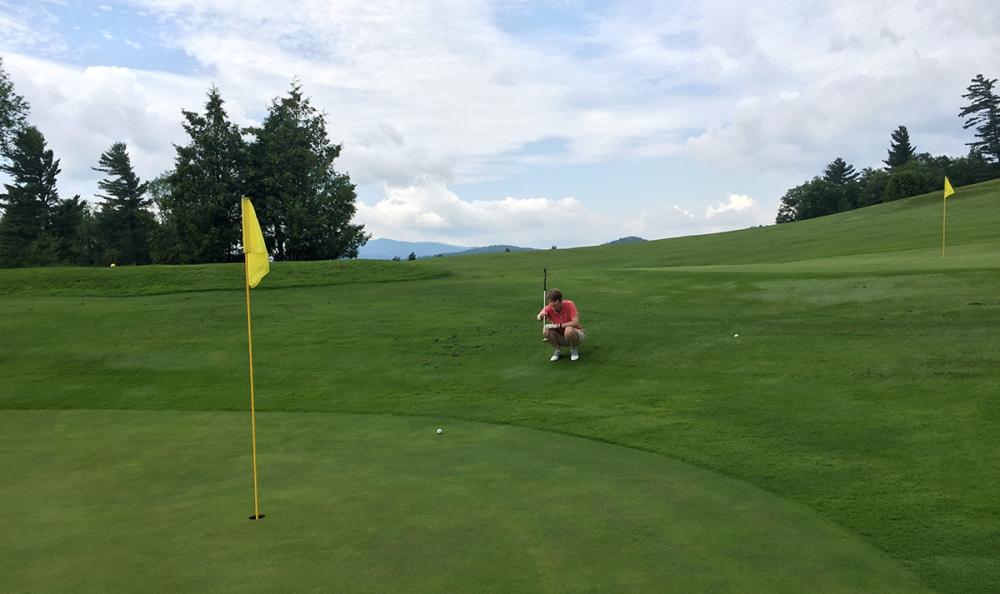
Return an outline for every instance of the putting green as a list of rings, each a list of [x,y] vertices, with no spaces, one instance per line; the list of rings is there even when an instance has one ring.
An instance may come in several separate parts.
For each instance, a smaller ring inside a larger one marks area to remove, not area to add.
[[[248,417],[246,413],[155,411],[0,411],[0,501],[0,591],[514,591],[911,592],[924,590],[916,577],[868,545],[802,507],[733,479],[656,455],[604,443],[515,427],[423,418],[313,413],[263,413],[258,421],[262,521],[252,522]]]

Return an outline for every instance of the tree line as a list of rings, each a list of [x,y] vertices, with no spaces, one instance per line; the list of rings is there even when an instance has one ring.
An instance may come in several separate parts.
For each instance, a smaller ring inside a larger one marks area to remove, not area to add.
[[[958,116],[965,119],[963,129],[974,128],[975,140],[966,145],[970,147],[967,156],[956,158],[920,153],[912,143],[906,126],[900,126],[891,134],[887,157],[880,168],[865,168],[859,172],[839,156],[827,166],[823,174],[790,189],[782,197],[775,223],[808,219],[930,192],[942,189],[945,175],[956,186],[976,183],[1000,177],[1000,99],[993,89],[998,79],[987,79],[980,73],[974,78],[963,97],[970,103],[961,109]]]
[[[356,191],[348,176],[333,169],[342,147],[329,141],[325,114],[315,109],[294,80],[287,94],[273,100],[261,125],[242,128],[229,120],[219,88],[210,87],[203,112],[181,110],[187,143],[175,146],[174,168],[147,182],[136,176],[125,142],[115,142],[99,156],[93,169],[104,176],[98,183],[100,203],[93,207],[79,197],[60,198],[56,183],[61,168],[40,130],[29,122],[30,105],[16,91],[0,60],[0,170],[10,178],[0,196],[0,267],[61,265],[172,264],[223,262],[241,259],[240,197],[252,197],[270,252],[276,260],[353,259],[369,237],[362,225],[351,224],[356,208]]]

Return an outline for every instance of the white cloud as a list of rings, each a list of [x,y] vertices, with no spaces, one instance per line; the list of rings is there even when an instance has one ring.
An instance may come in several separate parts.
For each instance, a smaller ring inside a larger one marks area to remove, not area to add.
[[[696,215],[685,209],[675,204],[669,206],[673,209],[673,210],[690,219],[695,219]]]
[[[598,244],[629,235],[655,239],[688,234],[700,234],[772,223],[774,216],[747,195],[733,194],[728,199],[707,208],[704,215],[697,215],[676,204],[633,212],[629,211],[606,213],[593,211],[574,197],[552,198],[544,197],[522,198],[509,197],[492,201],[466,201],[439,182],[421,179],[415,186],[384,188],[384,197],[372,204],[359,201],[357,218],[374,236],[413,241],[442,241],[468,245],[509,243],[540,248],[556,245],[566,247]]]
[[[183,142],[179,109],[200,109],[209,83],[218,83],[234,119],[248,125],[297,75],[316,106],[327,112],[330,137],[345,145],[339,165],[356,183],[386,187],[383,199],[359,206],[359,218],[377,233],[398,237],[491,243],[568,244],[612,239],[623,234],[657,237],[771,222],[779,195],[839,155],[860,168],[879,163],[894,127],[906,124],[919,151],[961,153],[970,137],[956,116],[967,81],[978,72],[997,77],[995,56],[1000,53],[1000,5],[990,0],[922,0],[746,4],[714,0],[624,3],[579,10],[582,24],[548,35],[506,29],[497,16],[522,20],[538,8],[535,3],[357,0],[303,0],[292,10],[273,0],[131,0],[130,5],[158,22],[162,44],[190,56],[201,75],[181,76],[124,68],[79,68],[37,59],[59,50],[54,17],[44,8],[29,10],[0,0],[0,45],[19,91],[32,102],[32,115],[64,161],[62,183],[87,195],[96,190],[96,174],[88,169],[113,140],[127,140],[145,178],[171,166],[174,142]],[[652,207],[654,189],[643,203],[621,197],[620,209],[640,216],[607,215],[566,177],[566,190],[550,194],[577,198],[530,197],[530,191],[496,193],[522,195],[491,201],[468,201],[448,189],[482,180],[501,180],[530,168],[542,177],[559,166],[588,164],[608,170],[635,160],[700,160],[705,170],[756,196],[698,188],[696,180],[674,190],[686,203]],[[569,213],[578,231],[566,231],[538,225],[553,208]],[[779,170],[788,177],[783,186],[762,187],[748,183]],[[557,149],[535,153],[521,149],[548,139],[559,139]],[[141,45],[107,24],[109,34],[138,50]]]
[[[876,157],[867,146],[881,146],[901,118],[918,134],[951,118],[969,73],[988,68],[996,36],[985,23],[999,24],[1000,10],[986,0],[955,6],[943,1],[790,4],[734,10],[732,2],[684,2],[664,8],[655,3],[617,6],[587,29],[568,34],[561,44],[507,35],[498,29],[490,4],[437,2],[302,2],[292,14],[271,2],[148,0],[142,4],[183,21],[186,33],[177,42],[203,64],[236,80],[268,80],[270,89],[294,71],[308,81],[324,81],[316,91],[332,114],[344,121],[394,126],[406,139],[417,139],[423,158],[414,158],[412,143],[383,148],[379,155],[356,151],[351,166],[361,178],[400,180],[431,174],[463,182],[492,177],[497,156],[545,136],[568,139],[559,162],[594,162],[630,156],[659,157],[683,154],[736,167],[806,169],[839,155],[866,165]],[[928,150],[962,151],[960,126],[949,139],[936,136]],[[601,50],[581,60],[574,51],[589,44]],[[950,31],[967,31],[944,44],[939,40]],[[954,69],[960,56],[970,72]],[[364,133],[343,129],[347,140]],[[702,86],[711,93],[688,92]]]
[[[774,215],[771,210],[763,208],[758,202],[746,195],[732,194],[728,199],[706,207],[704,215],[696,214],[675,204],[654,207],[641,210],[634,217],[623,220],[618,227],[624,231],[623,235],[635,235],[650,239],[657,239],[685,235],[704,234],[769,224],[774,222]]]
[[[420,241],[446,241],[469,244],[513,243],[537,247],[553,245],[574,246],[615,239],[607,235],[612,231],[606,227],[606,220],[588,210],[577,199],[570,197],[554,199],[542,197],[530,198],[507,197],[501,200],[466,201],[437,180],[419,180],[416,184],[405,187],[384,187],[384,197],[371,205],[359,200],[357,217],[375,237],[390,237],[394,239]]]
[[[65,51],[66,46],[64,41],[54,30],[58,19],[43,6],[31,5],[13,5],[3,0],[0,0],[0,51],[19,51],[30,50],[45,55],[53,55]]]
[[[199,109],[210,82],[169,74],[112,67],[92,67],[80,69],[49,61],[9,53],[3,61],[18,91],[31,102],[31,122],[39,128],[61,163],[62,172],[59,179],[60,194],[67,196],[79,193],[85,198],[92,198],[97,191],[97,181],[101,175],[91,170],[102,152],[118,141],[126,142],[137,172],[144,179],[154,177],[172,165],[174,156],[173,143],[184,144],[185,138],[181,124],[181,108]],[[236,121],[247,121],[239,106],[227,105]]]
[[[731,212],[742,212],[755,206],[754,200],[746,195],[732,194],[725,203],[715,206],[708,206],[706,209],[705,218],[710,219],[724,213]]]

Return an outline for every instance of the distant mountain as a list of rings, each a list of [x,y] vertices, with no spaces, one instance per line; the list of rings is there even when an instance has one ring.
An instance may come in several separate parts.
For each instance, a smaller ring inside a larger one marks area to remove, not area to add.
[[[391,259],[395,257],[406,259],[411,252],[415,253],[418,258],[442,254],[447,254],[464,251],[470,249],[468,246],[460,246],[442,243],[426,242],[408,242],[381,238],[370,240],[359,249],[359,259]]]
[[[535,251],[535,248],[529,248],[510,245],[491,245],[489,246],[472,248],[457,252],[451,253],[445,255],[463,255],[487,253],[508,252],[514,252]]]
[[[359,249],[359,259],[390,259],[397,257],[405,260],[412,251],[419,258],[441,255],[464,255],[485,253],[530,251],[534,249],[509,245],[494,245],[483,247],[471,247],[431,242],[407,242],[381,238],[370,240]]]
[[[405,260],[412,251],[419,258],[438,256],[468,255],[490,253],[536,251],[536,248],[530,248],[504,244],[478,247],[461,246],[452,244],[429,242],[413,242],[401,241],[384,238],[370,240],[359,249],[359,259],[381,259],[390,260],[396,257]],[[616,245],[644,242],[648,240],[635,236],[627,236],[601,245]]]
[[[634,243],[646,242],[647,240],[640,237],[632,236],[627,236],[602,244],[603,245],[614,245]]]

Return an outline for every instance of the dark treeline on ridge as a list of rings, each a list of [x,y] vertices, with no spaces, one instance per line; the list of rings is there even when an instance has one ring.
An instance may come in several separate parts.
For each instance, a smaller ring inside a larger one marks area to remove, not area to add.
[[[928,153],[919,153],[912,143],[906,126],[900,125],[891,135],[885,167],[865,168],[859,172],[839,156],[828,165],[823,174],[790,189],[782,197],[776,219],[777,224],[808,219],[943,189],[943,178],[947,175],[954,186],[966,185],[1000,177],[1000,99],[993,89],[997,79],[987,79],[980,73],[973,80],[962,97],[970,102],[957,115],[965,119],[964,129],[975,128],[975,141],[966,144],[971,148],[965,157],[932,156]]]
[[[61,265],[168,264],[223,262],[241,259],[240,197],[252,198],[271,253],[276,260],[304,260],[354,258],[369,237],[361,225],[351,224],[356,208],[356,191],[348,176],[333,169],[342,147],[329,141],[324,114],[313,108],[296,80],[285,96],[274,98],[260,127],[241,128],[229,120],[219,89],[210,87],[203,112],[182,111],[187,144],[176,146],[174,168],[147,182],[135,174],[125,142],[116,142],[95,159],[94,170],[105,176],[98,182],[100,203],[93,208],[79,197],[59,198],[56,181],[61,168],[41,131],[29,123],[30,104],[17,94],[0,60],[0,171],[10,177],[0,194],[0,267]]]

